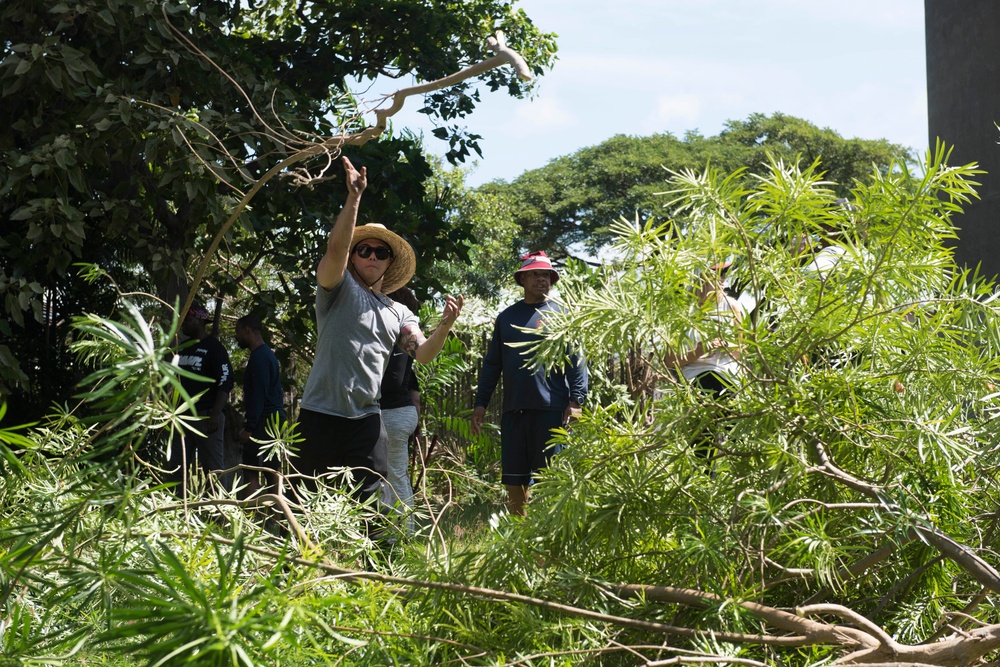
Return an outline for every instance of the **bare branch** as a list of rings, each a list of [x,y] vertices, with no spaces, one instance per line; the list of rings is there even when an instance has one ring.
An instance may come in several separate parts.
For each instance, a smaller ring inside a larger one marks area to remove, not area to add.
[[[981,585],[995,592],[1000,592],[1000,573],[988,563],[967,547],[960,544],[933,526],[927,524],[913,526],[912,530],[924,541],[937,549],[945,556],[960,566]],[[876,499],[888,510],[896,514],[901,514],[899,508],[886,498],[879,487],[859,480],[836,466],[830,458],[822,442],[817,438],[810,436],[815,451],[821,462],[818,471],[869,497]]]
[[[878,644],[866,633],[852,628],[836,626],[807,619],[792,613],[750,601],[740,601],[735,603],[780,630],[799,633],[809,639],[808,644],[831,643],[847,648],[871,647]],[[703,591],[670,587],[626,584],[628,585],[608,585],[609,590],[622,597],[641,598],[699,608],[722,604],[726,599]]]
[[[255,181],[220,228],[202,258],[194,275],[181,311],[182,316],[189,308],[211,261],[222,240],[263,185],[277,174],[290,169],[294,165],[308,158],[321,154],[325,155],[328,167],[339,154],[344,145],[360,146],[384,133],[388,119],[402,109],[407,97],[429,92],[450,86],[506,64],[512,64],[522,80],[532,78],[526,63],[521,56],[504,44],[502,32],[498,32],[496,36],[488,38],[487,43],[497,55],[452,74],[437,80],[399,90],[391,95],[392,103],[387,109],[375,109],[377,123],[359,132],[335,135],[317,143],[313,143],[282,160]],[[308,180],[297,174],[296,179],[299,184],[306,184]],[[298,138],[283,136],[288,146]],[[268,126],[254,109],[254,116],[267,127]],[[186,37],[180,37],[187,43]],[[276,132],[276,138],[282,136]]]
[[[708,664],[743,665],[748,665],[752,667],[769,667],[767,663],[764,663],[754,660],[729,656],[676,656],[673,658],[665,660],[646,663],[646,667],[664,667],[668,665],[695,664],[695,665]]]
[[[830,604],[823,604],[796,608],[797,613],[801,615],[807,615],[829,613],[838,616],[844,620],[848,621],[878,638],[884,646],[888,646],[895,650],[899,645],[883,630],[876,624],[849,608],[840,605]]]

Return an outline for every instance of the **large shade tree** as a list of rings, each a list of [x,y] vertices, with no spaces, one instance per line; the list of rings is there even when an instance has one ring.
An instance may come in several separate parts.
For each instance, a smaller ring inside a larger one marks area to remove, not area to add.
[[[645,219],[664,215],[662,196],[668,170],[701,169],[707,162],[726,173],[745,167],[749,174],[765,172],[768,154],[792,162],[799,158],[808,163],[820,158],[841,197],[858,181],[869,182],[874,166],[882,172],[907,157],[906,149],[883,140],[845,139],[832,129],[817,127],[807,121],[778,113],[769,116],[754,114],[744,121],[729,121],[720,135],[709,137],[690,131],[682,139],[667,133],[641,137],[622,134],[551,161],[547,166],[526,172],[509,183],[500,181],[481,186],[478,191],[509,201],[515,223],[520,227],[519,241],[524,248],[545,249],[560,258],[583,249],[593,254],[610,241],[609,225],[620,217]]]
[[[0,221],[0,331],[8,343],[0,347],[0,383],[23,414],[37,414],[38,407],[65,397],[79,376],[65,346],[70,316],[85,311],[106,312],[110,304],[107,290],[83,285],[75,276],[74,262],[98,262],[125,289],[146,289],[171,302],[186,295],[192,268],[243,192],[278,162],[307,143],[363,126],[352,87],[379,75],[435,80],[491,56],[485,39],[499,29],[540,75],[551,63],[554,43],[508,0],[481,0],[456,4],[425,0],[407,0],[384,3],[348,2],[87,0],[79,2],[12,0],[0,6]],[[222,243],[223,264],[212,264],[202,295],[232,295],[261,262],[281,278],[253,297],[269,311],[289,314],[283,329],[300,339],[306,338],[311,269],[344,191],[335,169],[325,173],[322,152],[311,162],[298,164],[308,170],[308,188],[283,174],[261,190]],[[468,230],[454,229],[423,188],[431,171],[415,138],[397,132],[348,153],[370,172],[362,221],[385,221],[410,239],[421,258],[465,252],[459,241]],[[477,84],[518,96],[530,89],[508,67],[426,95],[423,108],[436,120],[456,162],[478,149],[477,138],[460,124],[481,100]]]

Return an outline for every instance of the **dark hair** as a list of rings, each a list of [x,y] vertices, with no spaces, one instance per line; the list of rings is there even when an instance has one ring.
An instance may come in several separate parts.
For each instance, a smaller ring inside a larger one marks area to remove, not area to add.
[[[420,308],[420,304],[411,290],[406,287],[401,287],[396,290],[386,295],[386,296],[399,303],[407,307],[412,313],[416,314]]]
[[[237,320],[236,325],[253,331],[259,334],[262,333],[262,328],[263,326],[260,317],[254,314],[248,314]]]

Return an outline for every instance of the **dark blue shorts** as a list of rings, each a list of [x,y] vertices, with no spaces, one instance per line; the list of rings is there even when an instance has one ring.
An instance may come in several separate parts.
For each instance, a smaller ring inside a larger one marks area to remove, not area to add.
[[[562,426],[563,411],[535,410],[516,410],[503,413],[501,420],[501,446],[502,484],[510,486],[527,486],[531,484],[533,473],[547,466],[549,459],[558,451],[558,447],[548,444],[553,436],[551,431]]]

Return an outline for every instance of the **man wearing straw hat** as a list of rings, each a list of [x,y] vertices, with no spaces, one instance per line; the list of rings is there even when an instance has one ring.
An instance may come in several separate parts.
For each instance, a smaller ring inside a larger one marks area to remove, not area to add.
[[[408,308],[384,296],[409,282],[415,270],[415,256],[409,243],[380,224],[356,225],[360,199],[367,185],[366,167],[357,170],[346,156],[342,158],[349,196],[329,235],[326,250],[317,268],[316,314],[317,318],[316,356],[302,398],[298,431],[304,439],[292,463],[301,474],[312,476],[324,474],[331,468],[351,468],[359,499],[378,498],[386,471],[386,434],[381,422],[378,399],[381,380],[394,344],[421,363],[429,363],[440,351],[463,305],[463,299],[447,296],[440,326],[426,339],[419,328],[417,318]],[[311,479],[305,486],[316,488]]]

